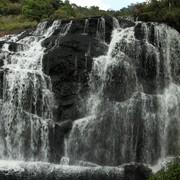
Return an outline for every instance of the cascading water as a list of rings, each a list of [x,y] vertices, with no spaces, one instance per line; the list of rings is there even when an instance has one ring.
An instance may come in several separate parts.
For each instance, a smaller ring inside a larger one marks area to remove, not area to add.
[[[151,164],[156,163],[159,158],[174,155],[178,155],[180,151],[180,88],[178,76],[179,69],[180,45],[180,34],[168,26],[151,23],[145,23],[137,22],[134,27],[118,28],[117,21],[113,20],[116,27],[112,34],[112,38],[107,55],[94,58],[93,68],[90,74],[90,79],[89,83],[90,89],[89,97],[86,104],[87,117],[74,122],[73,127],[70,133],[67,144],[67,155],[72,159],[77,159],[101,164],[112,165],[117,165],[129,162],[142,162]]]
[[[89,26],[89,19],[85,19],[85,23],[84,30],[83,34],[86,35],[87,34],[87,30]]]
[[[102,17],[98,19],[97,26],[97,30],[96,34],[97,38],[98,39],[103,42],[105,42],[105,19]]]
[[[49,148],[49,134],[53,127],[53,107],[55,104],[52,91],[51,79],[42,72],[42,60],[44,53],[44,49],[41,44],[47,38],[61,25],[61,21],[55,21],[50,27],[47,27],[47,22],[40,23],[37,27],[35,31],[28,36],[20,38],[22,34],[5,37],[6,42],[3,46],[1,52],[1,59],[3,59],[4,64],[3,69],[4,73],[3,78],[3,90],[2,105],[0,111],[1,118],[0,121],[0,159],[34,160],[48,161],[50,157]],[[16,46],[13,53],[10,46],[13,42]]]
[[[179,33],[167,26],[153,23],[129,22],[120,28],[117,19],[113,18],[111,23],[107,18],[81,20],[72,26],[72,21],[68,23],[59,21],[55,21],[50,27],[47,22],[40,23],[34,31],[24,38],[23,34],[10,36],[0,39],[5,42],[1,49],[0,57],[4,64],[0,70],[0,87],[3,83],[3,88],[0,88],[0,159],[6,159],[36,161],[51,161],[66,165],[72,162],[83,164],[82,161],[91,161],[85,164],[96,166],[92,163],[107,165],[118,165],[129,162],[143,162],[153,164],[157,162],[159,158],[178,154],[180,150],[180,79],[179,75],[180,39]],[[82,97],[80,91],[88,88],[86,78],[89,71],[92,56],[96,57],[89,75],[89,88],[88,97],[84,91]],[[100,56],[106,49],[107,33],[113,29],[112,38],[106,55]],[[77,100],[78,107],[82,105],[76,117],[68,116],[69,110],[74,111],[73,106]],[[61,112],[55,112],[53,107],[59,103],[59,111],[67,110],[61,122]],[[43,70],[51,75],[54,91],[57,96],[57,104],[54,99],[50,77],[44,74]],[[42,60],[47,54],[45,67],[47,71],[42,68]],[[70,132],[72,118],[85,117],[75,121]],[[60,113],[57,116],[60,120],[54,121],[54,113]],[[76,88],[77,84],[84,87]],[[64,49],[68,52],[59,52]],[[83,47],[79,48],[81,42]],[[49,157],[54,153],[53,158]],[[3,81],[1,75],[3,71]]]
[[[115,29],[120,28],[120,27],[118,19],[117,19],[113,17],[112,20],[113,18],[113,29]]]

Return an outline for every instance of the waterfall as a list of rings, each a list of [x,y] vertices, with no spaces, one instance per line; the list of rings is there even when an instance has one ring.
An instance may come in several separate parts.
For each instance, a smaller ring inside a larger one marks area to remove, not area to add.
[[[72,163],[89,164],[110,165],[114,166],[132,162],[148,163],[152,165],[156,164],[160,158],[178,155],[180,151],[180,80],[179,76],[180,36],[178,32],[164,24],[122,21],[112,18],[107,19],[102,17],[77,21],[77,25],[71,22],[58,20],[53,22],[42,22],[33,30],[16,35],[10,35],[0,38],[1,44],[0,60],[1,65],[0,74],[0,159],[4,160],[35,161],[52,161],[67,165]],[[112,31],[110,44],[106,44]],[[82,117],[81,119],[73,120]]]
[[[180,34],[173,29],[163,24],[137,22],[134,27],[121,28],[117,25],[117,21],[114,20],[114,29],[108,51],[106,55],[94,58],[93,66],[90,75],[89,85],[90,89],[86,104],[86,117],[75,121],[67,143],[67,153],[70,158],[93,162],[98,164],[117,165],[134,161],[153,164],[157,162],[159,158],[174,155],[178,155],[180,148],[180,88],[178,76],[178,72],[180,52]],[[104,24],[103,18],[97,24]]]
[[[113,17],[112,20],[113,18],[113,29],[121,28],[120,27],[118,20],[119,19],[117,19]]]
[[[55,40],[55,44],[53,48],[51,48],[51,52],[55,47],[59,46],[59,43],[61,39],[62,38],[67,34],[72,24],[72,21],[68,22],[70,23],[65,23],[61,28],[57,39]]]
[[[47,22],[43,22],[38,25],[35,31],[30,33],[29,36],[21,38],[22,34],[9,36],[5,37],[6,42],[3,46],[1,52],[1,57],[4,63],[3,70],[4,71],[3,78],[3,90],[2,105],[0,111],[1,118],[0,121],[0,159],[7,159],[30,160],[36,160],[47,161],[49,158],[49,134],[53,126],[53,107],[55,103],[53,97],[51,81],[49,77],[42,72],[42,60],[44,53],[44,49],[41,44],[47,38],[60,26],[60,21],[55,21],[49,28]],[[17,46],[13,53],[11,46],[12,43]]]
[[[98,19],[97,25],[97,29],[96,33],[97,39],[103,42],[105,42],[105,19],[102,17]]]
[[[85,23],[83,35],[87,35],[87,31],[89,26],[89,19],[85,19]]]

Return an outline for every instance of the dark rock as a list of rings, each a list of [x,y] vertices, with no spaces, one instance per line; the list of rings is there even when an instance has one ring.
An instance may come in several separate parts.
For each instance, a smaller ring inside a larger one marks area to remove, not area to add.
[[[9,51],[16,52],[21,51],[26,48],[29,48],[27,47],[29,46],[18,43],[14,42],[8,42],[9,46],[9,48],[8,46]],[[0,41],[0,48],[2,48],[5,42],[6,41]]]
[[[146,166],[142,164],[136,164],[132,165],[126,165],[124,169],[124,180],[148,180],[149,178],[152,174],[152,170]]]
[[[56,123],[54,124],[58,125],[60,130],[65,132],[65,133],[70,131],[72,127],[72,121],[71,120],[67,120],[65,121],[64,121],[60,123]]]
[[[0,50],[2,48],[5,42],[6,41],[0,41]]]
[[[64,141],[65,133],[64,133],[67,127],[64,129],[57,124],[55,123],[53,128],[50,129],[48,139],[49,137],[49,144],[50,142],[49,146],[50,148],[49,153],[49,157],[50,157],[49,161],[55,163],[59,163],[61,158],[64,153]]]
[[[111,78],[109,78],[105,89],[105,94],[109,99],[113,101],[113,100],[121,102],[126,100],[130,98],[135,91],[137,85],[136,84],[136,74],[132,67],[129,66],[122,61],[118,61],[120,62],[115,66],[112,65],[112,67],[110,66],[108,70],[108,73],[111,74]]]
[[[89,25],[86,34],[84,34],[85,19],[75,20],[77,21],[72,21],[72,24],[68,32],[68,35],[64,36],[60,35],[64,27],[70,22],[64,21],[61,22],[61,27],[54,32],[51,37],[45,40],[43,44],[47,49],[46,55],[44,56],[43,63],[43,69],[46,74],[50,76],[52,80],[53,90],[55,94],[55,98],[57,102],[58,107],[55,113],[56,117],[56,121],[60,121],[69,120],[69,119],[74,120],[80,117],[80,113],[78,109],[78,102],[80,97],[85,95],[87,91],[88,85],[88,75],[91,70],[93,57],[97,57],[106,53],[108,48],[106,44],[98,40],[96,36],[97,30],[97,25],[99,17],[89,18]],[[105,38],[106,42],[109,42],[111,37],[111,32],[113,28],[112,19],[111,17],[105,17],[106,27]]]
[[[26,48],[28,48],[28,46],[21,44],[13,42],[10,42],[10,44],[8,48],[9,48],[9,51],[15,52],[22,51]]]
[[[28,36],[31,36],[32,32],[36,29],[34,28],[30,28],[26,30],[21,33],[19,37],[18,35],[18,40],[20,40]]]
[[[119,19],[119,24],[121,28],[125,28],[134,26],[135,24],[135,22],[129,20],[123,19]]]

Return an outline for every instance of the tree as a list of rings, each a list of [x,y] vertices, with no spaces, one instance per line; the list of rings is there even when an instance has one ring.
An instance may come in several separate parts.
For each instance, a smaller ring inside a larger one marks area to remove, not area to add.
[[[64,3],[65,4],[70,4],[70,1],[69,0],[65,0]]]
[[[8,0],[12,3],[18,3],[22,2],[22,0]]]
[[[49,2],[53,7],[56,11],[60,6],[62,6],[64,4],[62,0],[49,0]]]
[[[8,0],[0,0],[0,15],[6,15],[8,11],[8,6],[7,8]]]
[[[52,14],[50,18],[53,19],[67,19],[69,17],[66,11],[62,9],[57,9],[59,10],[55,11],[53,15]]]
[[[39,21],[44,18],[48,18],[56,9],[58,9],[59,6],[62,1],[56,0],[26,0],[24,3],[24,4],[22,8],[22,12],[26,17],[31,19],[34,20]]]
[[[98,12],[99,11],[99,7],[97,6],[91,6],[90,9],[91,11]]]

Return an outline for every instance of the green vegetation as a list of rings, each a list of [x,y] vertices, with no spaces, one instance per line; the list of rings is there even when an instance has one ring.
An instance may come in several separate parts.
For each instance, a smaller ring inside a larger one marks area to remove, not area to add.
[[[79,18],[97,16],[107,15],[111,15],[110,13],[103,10],[100,10],[99,7],[95,6],[89,7],[91,8],[77,6],[76,4],[72,4],[67,0],[64,1],[60,0],[0,0],[0,31],[9,31],[17,29],[22,29],[32,27],[36,25],[37,23],[41,21],[51,19],[49,20],[60,19],[66,19]]]
[[[36,21],[31,21],[25,18],[21,15],[16,15],[18,16],[13,15],[10,15],[6,16],[0,16],[0,31],[9,31],[21,29],[24,29],[28,28],[33,27],[38,24],[37,23]]]
[[[176,159],[166,165],[166,167],[165,167],[156,173],[156,174],[149,178],[149,180],[176,180],[180,179],[180,159],[178,156]]]
[[[163,22],[175,28],[180,32],[180,0],[151,0],[150,2],[146,2],[142,3],[132,4],[126,8],[121,9],[118,11],[111,11],[111,15],[112,14],[117,17],[126,16],[132,16],[136,19],[137,18],[139,19],[137,20],[146,21]]]
[[[39,22],[45,20],[52,19],[50,20],[59,19],[65,19],[80,18],[96,16],[113,16],[118,17],[131,16],[140,20],[145,21],[149,21],[164,22],[175,28],[180,31],[180,0],[152,0],[147,2],[147,0],[143,3],[131,4],[127,8],[123,8],[117,11],[113,10],[106,10],[108,11],[100,10],[98,6],[85,7],[77,6],[76,4],[72,4],[67,0],[0,0],[0,31],[9,31],[9,30],[25,28],[34,26]]]
[[[40,21],[47,18],[52,14],[54,13],[54,11],[58,9],[60,5],[61,1],[55,0],[25,0],[25,1],[22,6],[22,14],[26,17],[32,20]]]
[[[160,1],[155,0],[151,0],[151,3],[143,3],[135,6],[134,15],[135,17],[139,17],[139,20],[145,21],[149,21],[162,22],[166,23],[180,31],[180,1],[178,0],[158,0]]]

